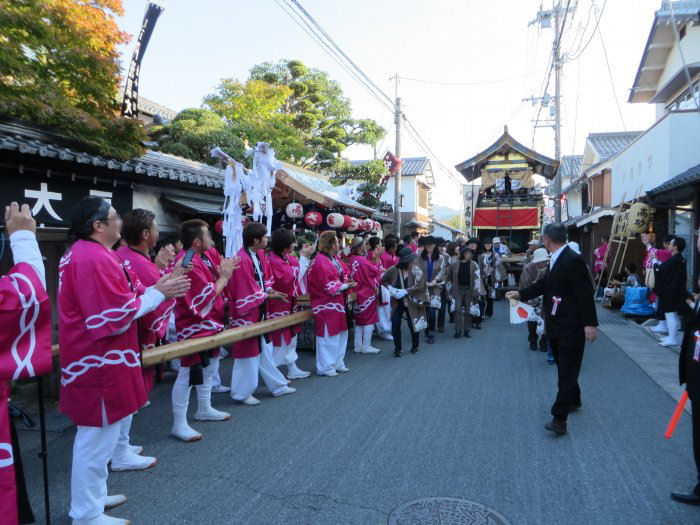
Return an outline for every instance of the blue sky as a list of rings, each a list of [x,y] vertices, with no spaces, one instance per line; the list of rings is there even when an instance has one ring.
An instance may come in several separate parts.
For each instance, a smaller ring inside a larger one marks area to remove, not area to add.
[[[502,132],[504,123],[515,137],[530,147],[533,132],[532,121],[536,108],[520,100],[531,95],[540,96],[552,40],[552,30],[527,26],[540,6],[540,0],[493,0],[487,3],[470,0],[304,0],[300,2],[348,54],[381,88],[393,97],[392,75],[431,81],[469,83],[473,85],[440,85],[402,80],[399,87],[407,116],[443,163],[450,168],[486,147]],[[300,59],[309,66],[325,70],[338,81],[351,101],[355,118],[373,118],[389,129],[394,118],[291,20],[274,0],[169,0],[158,22],[142,65],[140,92],[144,96],[177,110],[200,105],[203,96],[212,91],[221,77],[245,78],[253,64],[282,58]],[[646,129],[653,121],[653,106],[626,103],[659,0],[608,0],[600,25],[610,64],[612,84],[608,74],[600,39],[597,33],[580,59],[564,64],[562,154],[581,153],[588,132],[615,131],[626,129]],[[573,49],[585,25],[592,0],[581,0],[561,46],[564,51]],[[118,21],[122,30],[137,34],[147,3],[142,0],[124,0],[126,14]],[[432,198],[436,205],[454,205],[456,198],[444,175],[437,169],[438,185]],[[536,132],[535,149],[553,156],[553,131],[542,127]],[[403,156],[421,156],[425,153],[404,134]],[[372,154],[369,148],[350,148],[347,157],[366,158]],[[123,65],[127,68],[134,42],[124,48]],[[386,144],[393,148],[393,126]]]

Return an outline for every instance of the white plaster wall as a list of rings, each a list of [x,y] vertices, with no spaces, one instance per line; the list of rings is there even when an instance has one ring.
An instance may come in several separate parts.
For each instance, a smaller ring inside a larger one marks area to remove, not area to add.
[[[160,201],[160,197],[163,192],[158,188],[135,185],[133,192],[133,208],[143,208],[152,211],[156,216],[156,220],[161,231],[168,232],[174,232],[179,230],[180,226],[180,221],[177,215],[168,210],[164,209]]]
[[[688,25],[686,28],[686,35],[679,43],[675,43],[668,56],[664,70],[659,79],[658,88],[662,87],[673,76],[683,67],[683,63],[680,51],[681,47],[686,64],[700,61],[700,27]]]
[[[615,206],[619,204],[623,194],[626,190],[625,200],[631,200],[636,190],[641,186],[642,194],[667,180],[700,163],[700,115],[694,112],[670,113],[659,121],[613,160],[612,165],[611,196],[611,205]]]
[[[401,187],[401,192],[403,195],[403,205],[401,208],[400,212],[416,212],[417,208],[417,197],[415,189],[416,182],[415,180],[415,176],[402,176]],[[395,182],[395,177],[391,177],[387,183],[386,189],[381,198],[381,200],[394,206]],[[427,210],[424,210],[423,214],[428,215]]]
[[[568,208],[568,212],[569,218],[577,217],[582,214],[582,203],[581,194],[580,190],[572,190],[567,193]]]

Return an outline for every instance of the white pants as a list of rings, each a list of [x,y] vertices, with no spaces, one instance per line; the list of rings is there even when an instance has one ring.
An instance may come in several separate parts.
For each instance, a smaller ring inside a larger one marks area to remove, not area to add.
[[[680,322],[679,317],[677,312],[667,312],[663,315],[665,315],[666,324],[668,329],[668,339],[674,341],[678,341],[678,331],[680,327]]]
[[[377,305],[378,317],[378,321],[375,325],[379,335],[384,334],[391,334],[391,308],[390,303],[385,305]],[[389,303],[390,300],[390,295],[386,287],[381,286],[381,298],[383,302]]]
[[[120,420],[120,429],[117,443],[115,449],[113,453],[112,458],[118,457],[122,454],[124,454],[129,447],[130,443],[130,430],[133,418],[133,415],[130,415]]]
[[[261,346],[261,352],[257,357],[243,358],[235,358],[232,372],[231,387],[231,395],[234,400],[243,400],[253,395],[258,385],[258,377],[261,376],[267,388],[271,391],[273,395],[285,389],[288,385],[287,381],[278,369],[277,369],[273,360],[273,348],[271,343],[263,343]]]
[[[131,420],[131,416],[107,425],[106,411],[103,403],[103,427],[78,426],[73,447],[72,469],[71,474],[71,505],[69,514],[72,519],[91,519],[103,514],[105,499],[108,495],[107,488],[108,471],[107,466],[119,439],[123,423],[125,419]]]
[[[348,332],[349,331],[345,330],[333,336],[329,336],[327,326],[325,329],[325,336],[322,337],[316,336],[316,365],[317,373],[323,375],[344,367],[344,358],[347,346]]]
[[[192,388],[189,383],[190,379],[190,367],[181,366],[178,371],[178,375],[173,386],[172,397],[173,412],[187,414],[190,393]],[[206,408],[210,407],[211,397],[212,379],[215,371],[218,371],[219,360],[211,358],[209,366],[203,368],[203,383],[196,386],[199,408]]]
[[[212,359],[214,367],[214,370],[212,376],[212,387],[219,388],[222,384],[219,372],[220,363],[221,357],[216,357],[218,358]]]
[[[291,340],[289,344],[286,344],[283,338],[280,346],[273,346],[273,359],[275,366],[288,365],[294,364],[298,360],[298,355],[296,351],[297,343],[297,336],[294,336]]]

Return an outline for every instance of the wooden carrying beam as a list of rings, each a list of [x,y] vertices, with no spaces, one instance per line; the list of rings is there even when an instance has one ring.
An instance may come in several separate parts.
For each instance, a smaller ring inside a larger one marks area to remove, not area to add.
[[[214,335],[201,338],[190,339],[160,346],[143,352],[142,366],[151,366],[175,359],[222,346],[249,338],[259,336],[280,329],[296,325],[311,320],[314,312],[309,308],[286,316],[255,323],[244,327],[239,327],[225,330]],[[59,350],[59,345],[55,343],[52,347],[52,354],[57,357]]]
[[[186,340],[160,346],[143,352],[142,366],[152,366],[177,358],[186,356],[271,332],[280,329],[300,324],[313,319],[313,312],[310,308],[286,316],[267,320],[246,326],[229,329],[207,337]],[[59,356],[59,344],[53,344],[52,349],[53,356]],[[347,299],[352,302],[356,300],[356,294],[349,293]],[[308,302],[308,296],[299,296],[299,302]]]

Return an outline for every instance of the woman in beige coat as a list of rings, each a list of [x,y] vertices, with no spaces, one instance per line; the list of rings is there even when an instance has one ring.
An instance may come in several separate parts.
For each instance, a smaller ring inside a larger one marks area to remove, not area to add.
[[[441,294],[444,283],[448,265],[447,258],[442,256],[436,248],[436,239],[430,235],[419,239],[423,248],[418,259],[415,264],[424,273],[430,299],[430,303],[428,309],[428,326],[425,331],[426,339],[429,345],[434,343],[435,338],[433,334],[436,327],[437,313],[441,305]]]
[[[463,335],[470,338],[469,332],[471,327],[471,315],[470,308],[473,300],[480,295],[481,287],[478,264],[472,260],[473,252],[471,248],[465,246],[460,249],[459,255],[459,259],[450,265],[447,271],[447,282],[451,284],[451,296],[455,303],[454,313],[455,331],[454,338],[459,338]]]
[[[384,272],[381,279],[382,284],[388,291],[390,295],[392,335],[394,342],[394,356],[400,358],[403,354],[401,340],[401,326],[402,320],[406,317],[412,340],[411,352],[416,354],[419,350],[419,331],[427,327],[426,307],[430,304],[424,272],[414,263],[416,256],[409,247],[404,247],[398,252],[399,262]]]

